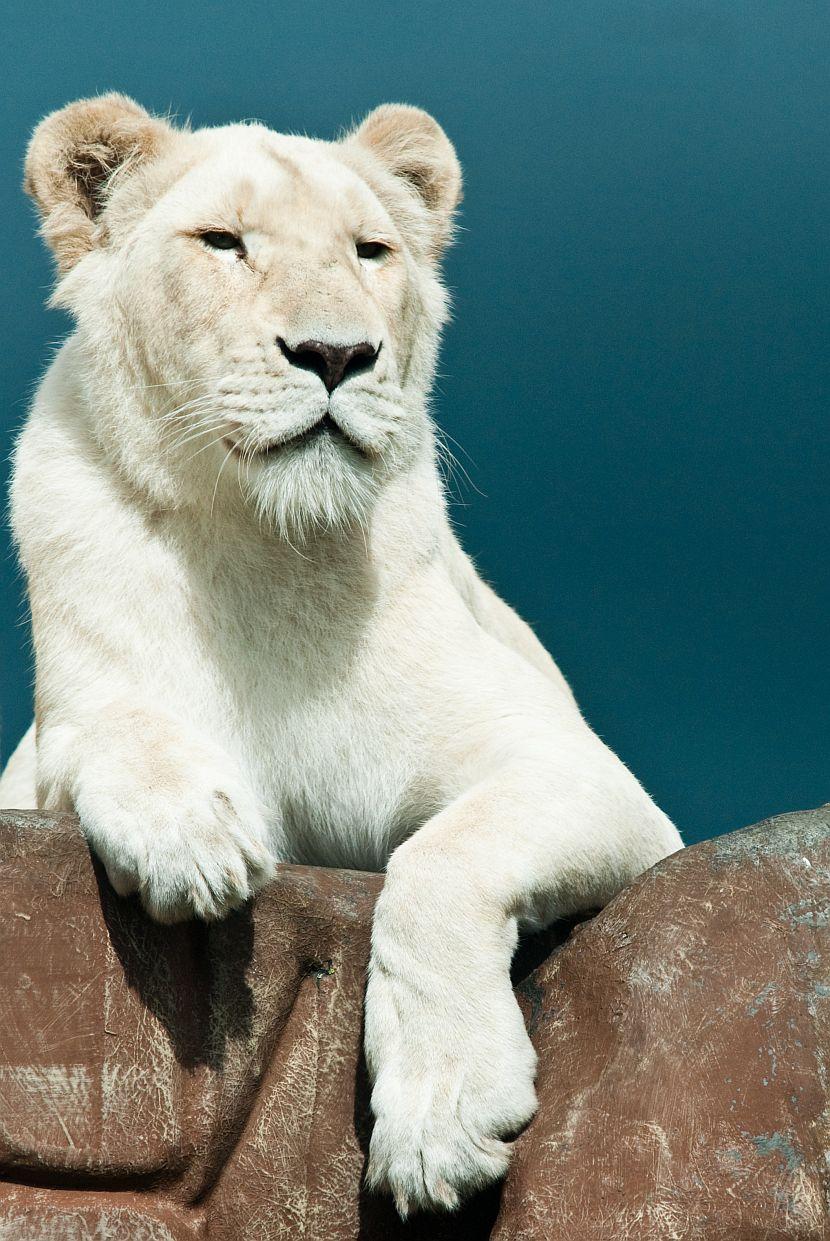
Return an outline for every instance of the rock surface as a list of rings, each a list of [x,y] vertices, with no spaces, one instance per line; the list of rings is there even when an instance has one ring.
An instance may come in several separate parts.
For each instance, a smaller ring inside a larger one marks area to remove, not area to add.
[[[830,1059],[830,808],[782,817],[694,847],[660,864],[566,938],[561,927],[524,945],[516,962],[517,991],[540,1058],[538,1115],[518,1141],[507,1181],[453,1218],[420,1217],[402,1226],[389,1203],[360,1191],[369,1133],[368,1090],[360,1055],[362,993],[372,911],[381,877],[287,866],[252,908],[220,924],[160,928],[110,891],[71,818],[6,812],[0,826],[0,1241],[79,1241],[94,1237],[150,1241],[310,1238],[316,1241],[479,1241],[622,1241],[649,1238],[815,1241],[830,1237],[830,1114],[827,1072]]]

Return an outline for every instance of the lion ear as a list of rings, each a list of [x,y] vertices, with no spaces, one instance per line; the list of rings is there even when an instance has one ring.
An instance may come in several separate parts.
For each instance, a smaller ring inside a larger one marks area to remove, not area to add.
[[[112,178],[117,173],[124,173],[159,153],[174,131],[166,122],[153,117],[127,96],[111,93],[96,98],[80,100],[48,115],[36,128],[29,145],[25,163],[24,188],[36,204],[41,217],[41,232],[53,251],[62,272],[69,269],[94,246],[100,232],[97,220],[105,206]]]
[[[437,255],[444,247],[451,236],[454,212],[462,196],[462,179],[460,166],[454,147],[439,124],[425,111],[409,105],[390,104],[381,106],[370,113],[350,137],[351,141],[368,149],[384,168],[414,192],[429,212],[433,235],[433,249]]]

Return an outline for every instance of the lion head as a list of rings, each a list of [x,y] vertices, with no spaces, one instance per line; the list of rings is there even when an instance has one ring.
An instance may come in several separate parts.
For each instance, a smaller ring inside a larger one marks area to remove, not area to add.
[[[447,299],[436,268],[460,197],[461,176],[454,150],[438,124],[422,110],[402,105],[384,105],[337,142],[283,135],[254,122],[192,131],[151,115],[124,96],[112,94],[73,104],[47,117],[36,129],[27,155],[25,183],[41,214],[43,234],[55,254],[60,275],[53,302],[70,310],[77,324],[78,382],[96,442],[133,484],[158,502],[189,506],[241,501],[287,532],[337,526],[364,517],[384,483],[433,449],[427,402]]]

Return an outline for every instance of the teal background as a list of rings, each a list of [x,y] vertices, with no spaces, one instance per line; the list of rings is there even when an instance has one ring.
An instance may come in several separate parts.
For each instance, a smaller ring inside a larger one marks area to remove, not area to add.
[[[329,136],[379,102],[404,99],[432,110],[456,142],[467,176],[461,230],[446,267],[456,309],[443,354],[437,404],[438,420],[471,456],[458,453],[476,487],[459,478],[456,522],[483,572],[534,625],[572,682],[590,720],[691,839],[727,830],[768,814],[830,800],[828,633],[828,282],[830,27],[825,0],[533,0],[394,3],[113,3],[87,2],[8,7],[0,143],[6,294],[3,301],[2,435],[9,446],[30,392],[68,322],[43,308],[51,267],[18,184],[27,133],[42,114],[77,97],[114,87],[204,125],[257,116],[276,128]],[[31,716],[25,611],[6,535],[0,559],[0,703],[5,754]]]

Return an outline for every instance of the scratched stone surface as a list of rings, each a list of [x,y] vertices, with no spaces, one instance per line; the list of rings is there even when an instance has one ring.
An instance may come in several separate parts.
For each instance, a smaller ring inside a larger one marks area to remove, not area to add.
[[[386,1200],[365,1195],[360,1187],[370,1130],[367,1083],[360,1055],[362,994],[372,912],[380,876],[287,866],[251,908],[218,925],[155,926],[135,904],[114,897],[70,816],[5,813],[0,824],[0,1241],[216,1241],[308,1238],[323,1241],[627,1241],[636,1238],[766,1241],[830,1238],[828,1059],[830,1055],[830,807],[779,818],[690,849],[652,869],[595,917],[527,941],[514,964],[517,992],[540,1057],[538,1115],[517,1141],[508,1180],[452,1218],[420,1217],[403,1226]]]

